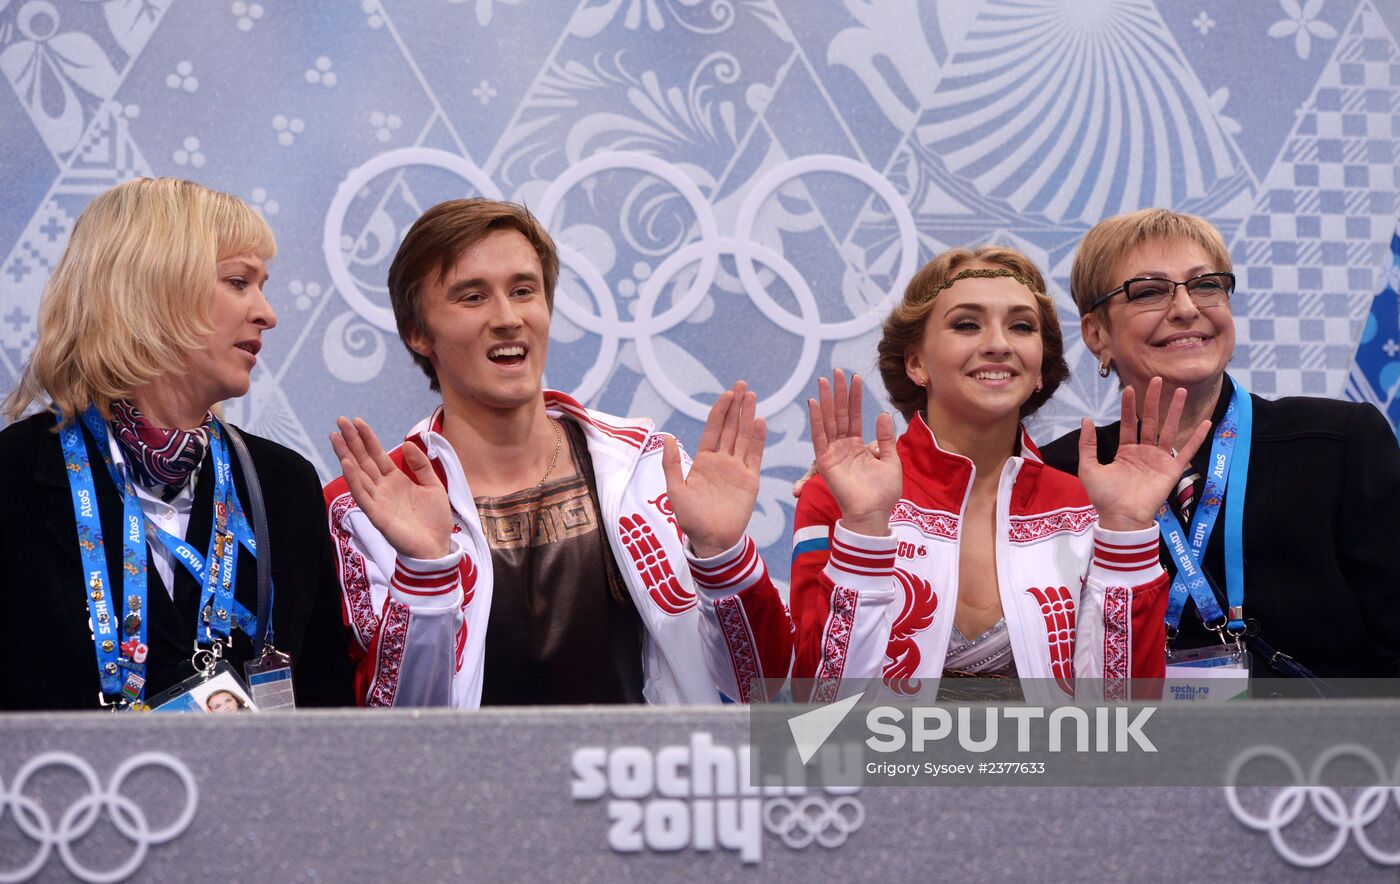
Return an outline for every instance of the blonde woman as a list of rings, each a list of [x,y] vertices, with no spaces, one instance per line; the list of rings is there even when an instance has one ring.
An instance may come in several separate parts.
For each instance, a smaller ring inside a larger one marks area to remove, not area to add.
[[[1164,394],[1182,390],[1187,420],[1210,420],[1217,429],[1179,476],[1170,507],[1156,519],[1173,582],[1167,617],[1175,653],[1241,642],[1251,650],[1254,676],[1395,677],[1400,672],[1400,565],[1393,546],[1400,529],[1400,448],[1383,415],[1372,405],[1309,397],[1261,398],[1225,372],[1236,350],[1232,300],[1236,281],[1225,239],[1205,218],[1161,209],[1147,209],[1103,220],[1084,235],[1069,278],[1086,346],[1099,359],[1099,375],[1141,395],[1156,376],[1162,378]],[[1094,460],[1073,434],[1045,446],[1045,462],[1069,471]],[[1120,435],[1119,424],[1097,427],[1097,460],[1113,458]]]
[[[123,708],[155,695],[192,674],[196,651],[215,652],[239,669],[265,643],[289,654],[298,702],[306,706],[350,703],[346,642],[316,473],[306,460],[276,443],[243,433],[265,495],[271,578],[266,607],[260,607],[253,521],[247,478],[216,405],[247,392],[265,333],[276,326],[276,314],[263,293],[276,243],[264,220],[239,199],[184,180],[138,178],[98,195],[81,214],[43,295],[33,356],[4,406],[10,424],[0,438],[0,606],[10,627],[0,650],[0,707],[8,709]]]

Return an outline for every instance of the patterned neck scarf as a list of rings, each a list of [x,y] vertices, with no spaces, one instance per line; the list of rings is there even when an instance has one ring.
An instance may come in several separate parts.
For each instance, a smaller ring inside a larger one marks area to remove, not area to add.
[[[184,486],[201,462],[209,445],[209,426],[213,416],[207,413],[202,426],[194,430],[165,429],[153,426],[134,405],[125,399],[113,402],[112,431],[125,452],[135,481],[146,488],[164,484],[177,491]]]
[[[1174,493],[1174,500],[1178,514],[1183,525],[1190,525],[1195,493],[1195,484],[1200,481],[1201,477],[1193,468],[1188,466],[1178,484]]]

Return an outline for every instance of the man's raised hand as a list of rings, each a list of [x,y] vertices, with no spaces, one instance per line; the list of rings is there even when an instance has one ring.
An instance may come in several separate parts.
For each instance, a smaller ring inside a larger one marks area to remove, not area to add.
[[[412,478],[399,469],[385,452],[371,428],[363,419],[337,419],[338,432],[330,433],[330,439],[354,499],[373,525],[402,557],[431,560],[445,557],[451,548],[452,513],[446,490],[436,474],[427,455],[415,444],[404,444],[404,461],[412,474]]]

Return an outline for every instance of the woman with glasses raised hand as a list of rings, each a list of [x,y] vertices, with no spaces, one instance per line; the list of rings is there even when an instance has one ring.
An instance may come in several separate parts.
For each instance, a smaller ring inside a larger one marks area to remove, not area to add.
[[[1201,447],[1176,486],[1168,510],[1158,514],[1164,559],[1174,575],[1168,627],[1173,655],[1248,633],[1254,674],[1356,676],[1400,674],[1400,558],[1394,551],[1400,532],[1400,450],[1390,427],[1374,406],[1319,398],[1263,399],[1249,393],[1225,371],[1234,351],[1235,331],[1230,301],[1235,284],[1229,253],[1219,232],[1204,219],[1156,208],[1104,220],[1083,238],[1071,272],[1071,292],[1081,313],[1083,340],[1098,359],[1103,378],[1115,372],[1122,387],[1143,393],[1154,376],[1165,380],[1164,394],[1185,390],[1184,427],[1208,418],[1214,427],[1211,443]],[[1042,449],[1046,462],[1073,473],[1080,461],[1077,433],[1070,433]],[[1119,423],[1098,428],[1098,460],[1112,460],[1120,435]],[[1204,579],[1188,578],[1202,564]]]
[[[265,221],[243,201],[189,181],[144,178],[126,182],[95,197],[77,219],[39,307],[37,342],[19,383],[3,405],[10,424],[0,439],[0,603],[8,633],[0,648],[0,709],[86,709],[135,707],[194,674],[193,658],[208,664],[216,646],[239,673],[258,647],[275,647],[291,659],[268,656],[274,669],[288,662],[299,705],[353,704],[338,584],[317,475],[305,458],[274,442],[242,433],[265,498],[267,547],[261,547],[245,463],[216,405],[246,393],[264,334],[276,326],[276,314],[263,293],[276,243]],[[260,555],[270,556],[270,580],[261,592],[257,563]]]
[[[1122,397],[1122,411],[1131,428],[1112,464],[1089,463],[1077,478],[1046,466],[1020,423],[1048,400],[1068,374],[1056,310],[1032,261],[1011,248],[945,251],[917,273],[883,326],[878,365],[890,399],[910,423],[896,443],[891,416],[878,416],[875,447],[862,444],[861,381],[838,372],[809,405],[817,475],[803,487],[797,508],[792,575],[793,617],[797,627],[796,696],[826,702],[841,694],[843,679],[880,678],[897,695],[931,691],[945,678],[963,676],[1039,678],[1038,697],[1051,684],[1070,694],[1072,678],[1110,679],[1110,695],[1121,696],[1125,677],[1162,677],[1167,579],[1158,560],[1153,517],[1209,428],[1179,421],[1185,394],[1172,396],[1162,416],[1161,382]],[[1090,422],[1084,421],[1083,444],[1093,446]],[[1136,415],[1142,405],[1141,443]]]

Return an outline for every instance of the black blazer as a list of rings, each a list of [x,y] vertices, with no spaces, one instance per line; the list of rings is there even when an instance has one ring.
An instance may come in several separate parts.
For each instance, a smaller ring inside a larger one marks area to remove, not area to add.
[[[52,415],[41,413],[0,430],[0,624],[0,709],[99,709],[99,682],[71,495]],[[348,647],[333,556],[318,477],[308,461],[281,445],[243,432],[260,479],[266,504],[275,593],[273,611],[276,647],[292,655],[294,684],[298,706],[353,705]],[[154,567],[149,567],[147,698],[152,697],[194,673],[191,666],[200,589],[186,569],[176,564],[173,601]],[[103,452],[85,432],[104,538],[122,537],[120,497],[102,463]],[[199,551],[207,548],[212,522],[213,475],[210,457],[201,466],[186,537]],[[256,562],[241,548],[235,597],[256,614]],[[239,673],[252,654],[251,642],[235,628],[233,646],[226,656]],[[109,539],[105,546],[110,581],[119,587],[122,545]],[[234,457],[235,486],[241,502],[249,502],[242,469]],[[115,616],[122,616],[120,590],[111,593]]]
[[[1262,639],[1323,677],[1400,676],[1400,495],[1400,447],[1390,426],[1374,406],[1328,399],[1296,397],[1270,401],[1253,395],[1253,433],[1243,531],[1246,619],[1257,620]],[[1078,469],[1077,429],[1041,449],[1045,462],[1073,474]],[[1204,570],[1223,593],[1225,584],[1223,520],[1218,522],[1207,545]],[[1203,627],[1193,605],[1188,603],[1175,646],[1182,649],[1217,643]],[[1119,423],[1097,428],[1099,460],[1107,463],[1117,451]],[[1206,475],[1210,444],[1209,438],[1192,461],[1197,474]],[[1212,420],[1214,428],[1224,414],[1232,385],[1226,383]],[[1274,675],[1263,660],[1254,659],[1254,675]],[[1174,576],[1175,565],[1164,551],[1163,564]]]

